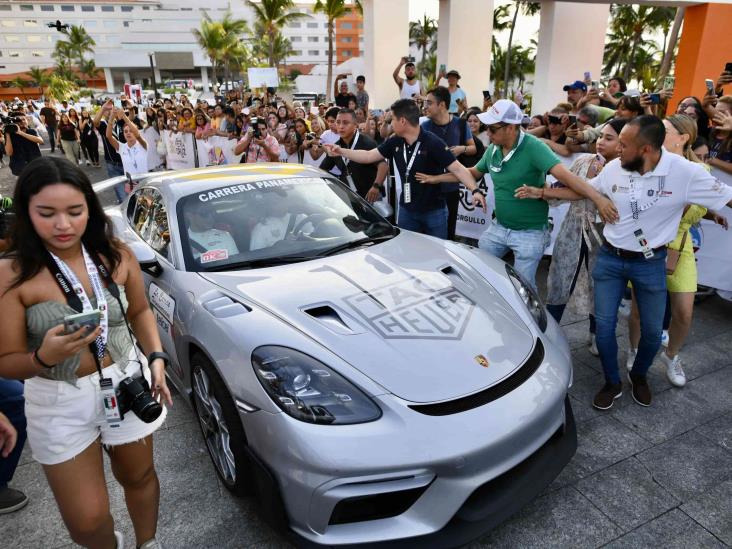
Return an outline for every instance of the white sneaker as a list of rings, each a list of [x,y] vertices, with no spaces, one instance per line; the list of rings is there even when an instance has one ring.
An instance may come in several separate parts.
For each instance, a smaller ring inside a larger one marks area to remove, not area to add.
[[[668,330],[663,330],[662,333],[661,341],[661,345],[664,347],[668,347],[669,341],[669,337]]]
[[[659,358],[666,366],[666,374],[668,379],[671,384],[677,387],[683,387],[686,383],[686,377],[681,365],[680,355],[677,355],[671,358],[667,355],[665,351],[661,351]]]
[[[599,352],[596,343],[596,338],[595,334],[591,334],[590,336],[590,340],[588,348],[589,353],[593,355],[594,356],[599,356]]]
[[[86,160],[86,166],[90,166],[91,164],[92,163],[88,160]]]
[[[116,542],[117,549],[124,549],[124,537],[123,533],[118,531],[114,531]]]
[[[157,538],[153,538],[140,545],[140,549],[162,549],[162,545],[155,539]]]
[[[626,367],[628,371],[631,371],[633,367],[637,353],[637,349],[629,348],[628,351],[626,361]]]

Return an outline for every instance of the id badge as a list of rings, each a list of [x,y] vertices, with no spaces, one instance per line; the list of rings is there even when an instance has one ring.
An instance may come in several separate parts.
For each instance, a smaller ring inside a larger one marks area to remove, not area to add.
[[[350,173],[346,176],[347,182],[352,191],[357,192],[357,189],[355,183],[351,174]]]
[[[100,378],[100,388],[103,407],[106,421],[114,427],[117,427],[122,420],[122,418],[119,410],[117,397],[114,389],[112,380],[109,378]]]
[[[655,255],[653,251],[650,247],[647,240],[644,235],[642,229],[639,229],[633,232],[638,242],[641,247],[643,255],[647,259],[651,259]]]
[[[407,204],[411,202],[411,185],[409,182],[405,182],[403,186],[404,203]]]

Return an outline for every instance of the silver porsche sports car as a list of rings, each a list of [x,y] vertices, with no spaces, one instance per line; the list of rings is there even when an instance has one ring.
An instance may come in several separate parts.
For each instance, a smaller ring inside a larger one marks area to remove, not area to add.
[[[299,546],[343,546],[362,545],[432,547],[458,546],[484,533],[526,504],[557,476],[576,451],[576,429],[567,394],[572,381],[570,350],[562,333],[533,291],[509,265],[475,248],[397,229],[343,184],[318,169],[289,164],[255,164],[143,175],[124,204],[107,208],[121,237],[131,246],[145,273],[147,289],[164,347],[172,358],[169,379],[193,406],[217,473],[231,492],[258,496],[264,518],[287,531]],[[99,193],[111,193],[116,179],[95,186]]]

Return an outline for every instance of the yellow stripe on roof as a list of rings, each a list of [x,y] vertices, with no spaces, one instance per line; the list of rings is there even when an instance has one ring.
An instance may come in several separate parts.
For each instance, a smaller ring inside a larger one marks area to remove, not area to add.
[[[305,165],[295,164],[262,164],[260,165],[253,164],[249,165],[223,166],[201,168],[185,171],[175,174],[171,174],[170,178],[185,180],[197,180],[219,178],[226,178],[245,177],[249,179],[264,175],[273,175],[277,176],[286,175],[297,175],[311,171],[311,168]]]

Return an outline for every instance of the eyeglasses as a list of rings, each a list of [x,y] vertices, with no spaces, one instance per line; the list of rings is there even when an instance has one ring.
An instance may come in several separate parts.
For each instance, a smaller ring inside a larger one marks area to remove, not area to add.
[[[423,102],[424,105],[426,106],[430,106],[435,103],[434,101],[427,99],[426,98]]]
[[[501,123],[497,124],[489,125],[487,126],[487,130],[491,133],[496,133],[501,129],[508,125],[507,124]]]

